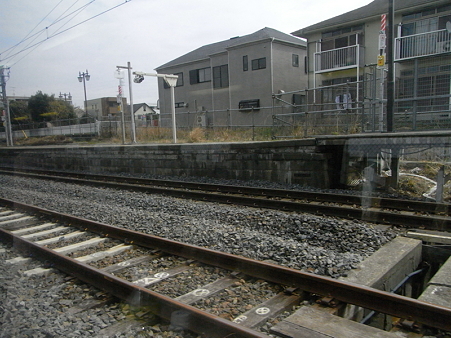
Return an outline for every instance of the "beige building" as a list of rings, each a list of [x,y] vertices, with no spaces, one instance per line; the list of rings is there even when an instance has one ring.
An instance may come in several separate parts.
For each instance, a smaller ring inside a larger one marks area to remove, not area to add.
[[[105,118],[110,117],[120,116],[120,106],[117,97],[104,97],[95,99],[87,100],[87,112],[89,116],[94,118],[98,120],[101,120]],[[128,111],[127,100],[124,96],[122,99],[122,105],[126,110],[126,115],[129,115]]]
[[[449,0],[404,0],[395,2],[394,26],[395,118],[398,122],[404,119],[409,122],[405,127],[416,129],[420,127],[415,123],[421,120],[434,121],[438,119],[450,120],[451,90],[451,4]],[[308,63],[308,88],[332,86],[315,97],[316,102],[343,103],[343,94],[350,95],[344,99],[349,100],[362,107],[371,102],[383,99],[379,87],[385,86],[386,66],[382,60],[377,68],[378,58],[384,55],[384,30],[383,15],[388,13],[388,0],[375,0],[369,4],[349,12],[301,29],[291,34],[307,39]],[[340,84],[351,83],[346,92]]]

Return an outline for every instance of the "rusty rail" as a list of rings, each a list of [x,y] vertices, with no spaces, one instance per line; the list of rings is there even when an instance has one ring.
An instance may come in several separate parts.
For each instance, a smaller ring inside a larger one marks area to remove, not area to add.
[[[204,248],[116,227],[24,204],[0,198],[0,203],[9,207],[14,207],[32,213],[43,213],[62,222],[68,222],[75,226],[106,236],[122,240],[126,239],[130,243],[153,249],[158,249],[165,252],[230,270],[239,271],[251,276],[294,287],[313,293],[335,298],[341,301],[379,312],[402,318],[407,318],[442,330],[451,331],[451,308],[431,304],[364,286],[303,272],[296,270]],[[57,258],[58,265],[64,271],[88,282],[93,281],[101,289],[108,288],[107,292],[114,292],[116,279],[111,275],[106,274],[101,277],[95,277],[93,269],[83,264],[80,271],[74,270],[75,261],[65,262],[66,257],[62,256]],[[163,316],[168,312],[157,305],[166,304],[170,313],[176,306],[173,300],[163,297],[160,304],[154,299],[157,295],[145,289],[131,290],[130,283],[122,281],[118,288],[126,299],[133,298],[141,299],[151,307],[155,306],[157,312]],[[15,244],[25,247],[36,255],[48,260],[53,260],[50,250],[41,247],[25,240],[18,240],[14,237]],[[0,229],[0,239],[12,240],[13,236],[10,232]],[[197,322],[199,314],[184,304],[181,310],[192,311],[193,320]],[[227,321],[220,320],[218,325],[225,326]],[[247,331],[239,333],[246,337],[255,337],[245,335]],[[205,320],[213,322],[214,316]]]
[[[345,218],[346,219],[357,219],[370,222],[401,226],[402,227],[416,227],[420,225],[430,230],[451,231],[451,218],[447,216],[451,210],[447,204],[384,198],[309,192],[286,190],[279,190],[209,184],[135,178],[116,176],[108,176],[88,174],[57,172],[51,172],[58,175],[43,175],[44,171],[35,171],[41,174],[25,173],[7,170],[0,170],[0,173],[21,175],[31,177],[52,179],[65,182],[85,184],[116,189],[125,189],[142,192],[160,194],[175,197],[241,205],[253,207],[299,212],[305,212],[320,215]],[[374,207],[406,210],[410,212],[400,211],[393,212],[376,209]],[[316,203],[302,202],[303,199],[317,202],[336,203],[341,205],[335,205]],[[433,214],[423,215],[414,214],[410,211],[421,211]],[[353,207],[363,204],[371,206],[371,208]],[[153,183],[159,186],[148,186]],[[76,177],[68,177],[64,175],[72,175]],[[301,201],[291,201],[296,198]],[[274,197],[283,199],[270,199]],[[437,213],[446,215],[437,215]]]

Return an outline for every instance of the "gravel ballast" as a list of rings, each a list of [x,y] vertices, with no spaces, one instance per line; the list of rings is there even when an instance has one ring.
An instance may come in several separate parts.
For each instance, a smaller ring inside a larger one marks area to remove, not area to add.
[[[156,195],[62,183],[44,180],[32,179],[6,175],[0,177],[0,197],[6,198],[105,223],[171,239],[260,260],[264,260],[294,268],[336,278],[343,276],[351,269],[356,268],[358,263],[396,236],[395,230],[383,230],[365,222],[310,215],[186,200]],[[56,317],[46,315],[50,309],[41,310],[43,319],[39,319],[39,304],[47,291],[34,292],[30,299],[36,302],[32,312],[38,312],[29,318],[23,310],[13,310],[14,306],[21,308],[20,300],[13,302],[11,294],[21,292],[15,289],[18,278],[22,283],[25,290],[33,280],[29,277],[22,277],[19,271],[4,266],[4,260],[2,256],[1,271],[3,278],[0,289],[0,301],[7,305],[0,309],[1,326],[0,337],[27,337],[27,335],[5,335],[5,329],[18,326],[27,327],[45,328],[41,337],[59,337],[61,333],[49,331],[51,326],[50,317],[57,321],[56,327],[68,337],[96,336],[97,328],[101,329],[103,325],[97,325],[95,329],[73,327],[74,323],[64,318],[64,311]],[[44,284],[46,279],[41,277],[37,282]],[[113,309],[109,318],[115,322]],[[107,318],[103,318],[104,325],[110,325]],[[89,335],[77,334],[86,329]],[[61,275],[57,274],[58,278],[68,278]],[[56,293],[54,298],[61,297]]]

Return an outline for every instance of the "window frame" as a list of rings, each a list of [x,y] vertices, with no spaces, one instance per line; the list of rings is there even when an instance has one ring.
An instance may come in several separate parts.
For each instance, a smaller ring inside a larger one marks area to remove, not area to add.
[[[255,70],[266,69],[266,57],[262,57],[264,58],[253,59],[251,62],[252,69],[253,71]]]
[[[243,58],[243,71],[248,71],[249,67],[248,62],[248,55],[244,55]]]
[[[292,54],[292,66],[295,67],[299,67],[299,54]]]
[[[202,68],[194,69],[189,71],[190,83],[192,85],[201,83],[210,82],[212,77],[211,67],[204,67]]]
[[[213,81],[213,88],[216,89],[229,87],[229,83],[228,66],[227,64],[223,65],[213,67],[212,71]]]
[[[183,72],[180,72],[172,74],[178,76],[176,86],[174,87],[179,87],[184,86],[184,81]],[[164,89],[169,89],[170,87],[163,78],[163,85]]]

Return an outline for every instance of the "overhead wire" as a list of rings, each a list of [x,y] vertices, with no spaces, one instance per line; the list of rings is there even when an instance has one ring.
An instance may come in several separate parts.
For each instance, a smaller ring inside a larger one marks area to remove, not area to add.
[[[78,2],[81,0],[77,0],[64,12],[51,24],[47,27],[39,32],[41,35],[44,31],[48,32],[48,28],[52,26],[66,18],[72,15],[73,15],[73,17],[69,19],[69,20],[56,30],[56,32],[61,29],[72,20],[81,13],[83,9],[84,9],[88,6],[93,2],[96,0],[93,0],[87,4],[86,4],[67,15],[63,17],[62,16],[72,7]],[[39,43],[32,46],[35,46],[31,50],[18,60],[12,64],[11,64],[10,68],[16,64],[26,57],[31,53],[37,48],[38,48],[40,44]],[[49,38],[48,35],[46,39],[40,42],[44,42]],[[38,35],[32,42],[36,40],[36,39],[39,35]],[[29,43],[25,48],[29,46],[31,44]]]
[[[28,33],[27,34],[21,41],[16,44],[5,51],[3,52],[6,52],[10,50],[12,51],[18,46],[22,43],[27,40],[28,36],[47,18],[61,3],[61,2],[65,0],[60,0],[60,2],[55,6],[53,8],[47,15],[43,17],[37,25]]]
[[[34,47],[35,48],[46,41],[52,38],[70,30],[97,17],[104,14],[125,4],[132,0],[125,0],[124,2],[110,8],[93,16],[59,32],[58,31],[54,33],[46,38],[36,43],[23,48],[23,49],[3,59],[0,59],[0,61],[4,61],[12,58]],[[91,2],[83,6],[63,18],[65,18],[74,13],[83,9],[88,5],[96,0],[92,0]],[[46,31],[48,32],[48,26],[46,28],[35,34],[33,36],[39,33]],[[62,19],[55,21],[52,25],[62,20]],[[14,66],[18,62],[24,58],[21,58],[20,60],[14,63]]]
[[[54,25],[75,13],[80,12],[86,8],[88,6],[96,0],[91,0],[90,2],[82,6],[65,16],[61,18],[61,16],[53,22],[48,26],[44,28],[32,35],[28,37],[23,39],[21,43],[22,43],[34,37],[34,39],[24,47],[23,46],[22,50],[10,56],[3,59],[0,59],[0,61],[3,61],[12,58],[17,55],[28,49],[32,48],[37,45],[35,44],[31,45],[31,43],[35,41],[43,32],[47,32],[47,38],[38,42],[38,44],[45,41],[49,38],[48,33],[48,29]],[[11,49],[12,47],[1,53],[0,54],[0,55],[7,51]],[[75,1],[78,2],[79,0]],[[42,19],[41,22],[43,21]]]

